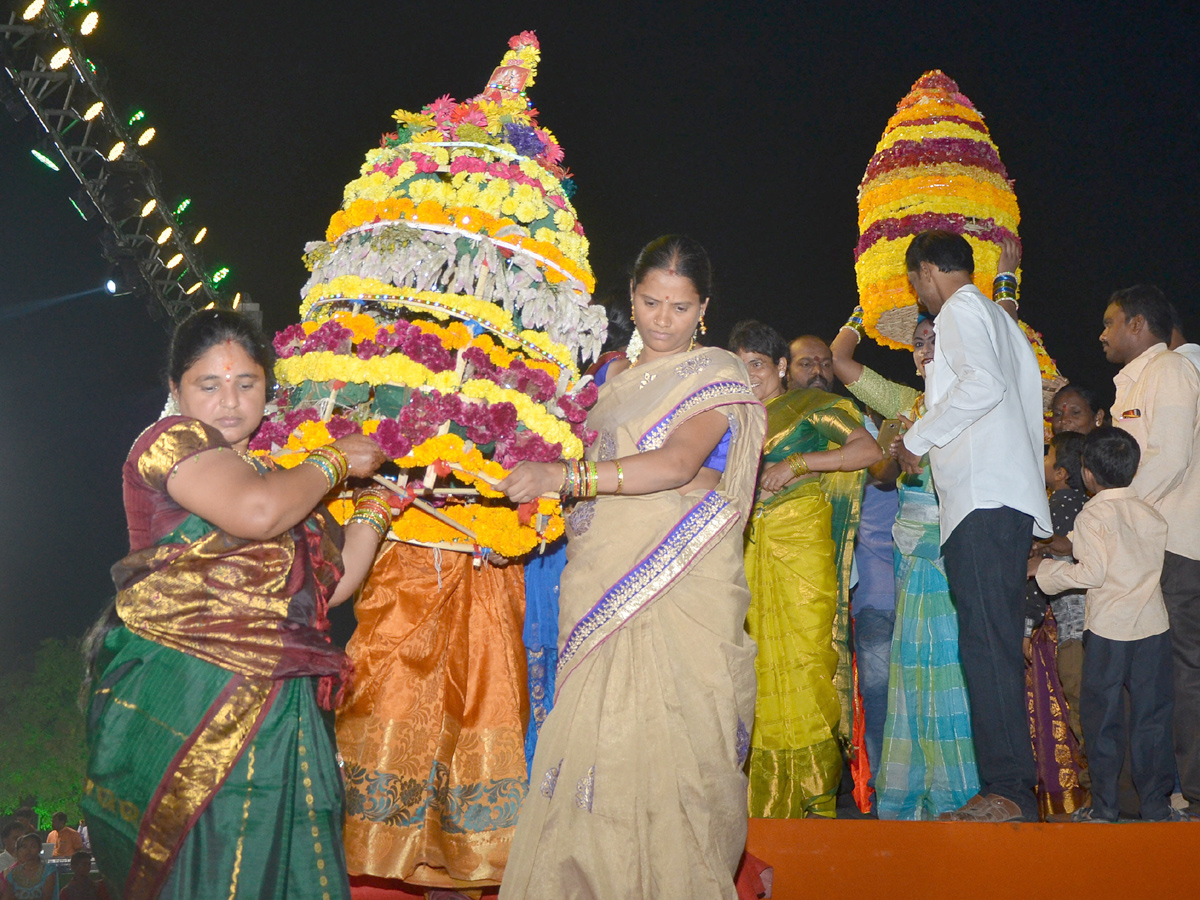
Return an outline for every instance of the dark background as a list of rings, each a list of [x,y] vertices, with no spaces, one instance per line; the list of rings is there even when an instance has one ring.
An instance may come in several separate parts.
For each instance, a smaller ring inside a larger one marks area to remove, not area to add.
[[[984,114],[1018,193],[1025,249],[1022,316],[1040,331],[1067,377],[1111,392],[1112,373],[1096,341],[1106,297],[1115,288],[1153,280],[1180,306],[1193,336],[1200,336],[1196,305],[1200,125],[1195,10],[1185,3],[1090,4],[534,3],[512,5],[469,2],[205,3],[93,0],[101,26],[83,45],[110,72],[110,96],[120,112],[144,107],[159,136],[147,149],[169,196],[191,196],[190,221],[212,229],[204,248],[210,267],[230,266],[228,285],[260,302],[269,330],[293,322],[305,273],[300,258],[304,242],[321,237],[343,191],[399,106],[413,111],[447,92],[458,100],[478,93],[516,31],[536,29],[544,54],[531,99],[564,148],[580,189],[574,201],[591,242],[599,293],[622,288],[637,248],[659,233],[686,230],[709,247],[720,280],[708,336],[720,343],[736,319],[756,315],[790,336],[808,330],[830,337],[855,303],[856,187],[888,118],[922,71],[941,67]],[[95,290],[106,275],[96,231],[70,208],[73,180],[33,161],[34,125],[0,118],[0,659],[30,648],[44,636],[79,634],[111,594],[108,567],[127,551],[118,472],[129,444],[160,410],[166,333],[138,300],[93,293],[30,311],[26,304]],[[880,350],[863,356],[898,378],[912,377],[907,355]]]

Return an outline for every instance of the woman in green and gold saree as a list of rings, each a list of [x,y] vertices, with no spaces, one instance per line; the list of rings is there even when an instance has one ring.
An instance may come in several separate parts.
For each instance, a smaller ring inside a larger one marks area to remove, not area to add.
[[[853,691],[848,664],[839,678],[839,651],[834,629],[839,602],[835,527],[844,527],[845,510],[834,510],[820,482],[820,472],[856,472],[882,459],[882,451],[861,424],[861,417],[848,400],[816,389],[785,390],[789,348],[776,330],[754,320],[736,325],[729,344],[747,366],[755,396],[767,406],[768,422],[759,494],[746,536],[745,567],[752,598],[746,628],[760,647],[757,661],[758,705],[749,758],[749,807],[751,816],[788,818],[834,815],[842,758],[839,730],[845,704],[838,694]]]
[[[693,337],[706,307],[710,281],[707,254],[688,238],[668,237],[653,241],[640,255],[631,285],[637,336],[629,353],[635,364],[610,372],[587,422],[599,434],[584,464],[520,463],[501,487],[520,503],[551,490],[582,498],[569,515],[567,562],[561,581],[557,696],[539,737],[528,796],[522,806],[501,890],[501,898],[646,898],[666,896],[733,900],[735,870],[744,847],[747,821],[743,764],[754,714],[754,645],[742,627],[749,598],[743,574],[740,536],[750,507],[765,421],[739,360],[723,350],[693,346]]]
[[[349,898],[341,840],[342,790],[331,734],[321,709],[330,710],[349,671],[345,657],[326,636],[325,609],[346,599],[365,575],[377,547],[387,504],[363,502],[343,532],[318,503],[346,474],[369,475],[384,458],[372,440],[352,434],[288,471],[269,471],[243,455],[263,416],[271,352],[254,329],[236,314],[212,309],[191,315],[175,332],[168,369],[171,392],[180,414],[165,416],[137,439],[122,470],[131,553],[112,570],[118,592],[108,629],[94,631],[94,681],[88,711],[89,756],[84,803],[94,854],[109,884],[121,898]]]

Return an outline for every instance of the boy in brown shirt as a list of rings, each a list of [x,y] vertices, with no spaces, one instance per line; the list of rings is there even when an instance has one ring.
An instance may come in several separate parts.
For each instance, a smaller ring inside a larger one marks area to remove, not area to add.
[[[1167,521],[1129,487],[1138,468],[1141,451],[1135,438],[1121,430],[1105,426],[1087,435],[1082,454],[1084,483],[1092,497],[1077,516],[1072,536],[1075,563],[1038,558],[1029,560],[1029,574],[1048,595],[1071,589],[1087,589],[1080,710],[1092,781],[1092,806],[1076,811],[1073,821],[1116,822],[1118,813],[1118,780],[1127,737],[1122,690],[1127,687],[1130,697],[1129,735],[1134,784],[1141,799],[1143,820],[1168,821],[1183,818],[1168,801],[1175,781],[1172,736],[1172,662],[1168,620],[1160,584],[1167,537]]]

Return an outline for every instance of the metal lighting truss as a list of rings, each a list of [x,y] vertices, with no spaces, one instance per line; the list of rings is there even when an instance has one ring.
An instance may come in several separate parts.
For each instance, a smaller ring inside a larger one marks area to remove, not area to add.
[[[133,132],[118,116],[107,96],[103,76],[83,53],[53,0],[49,0],[27,22],[15,11],[6,24],[0,21],[0,59],[6,74],[76,178],[108,229],[101,239],[105,257],[129,275],[134,268],[146,289],[175,323],[195,309],[213,302],[228,306],[206,271],[193,228],[185,231],[164,195],[156,174],[140,152],[138,140],[146,128]],[[82,197],[78,209],[85,218],[93,217]],[[170,269],[165,263],[179,253],[183,259]],[[98,102],[104,104],[89,120],[84,117]],[[7,104],[15,116],[22,112],[17,104]],[[63,50],[69,51],[69,61],[60,63]],[[142,214],[152,199],[155,205],[150,212]],[[151,314],[159,312],[150,302]]]

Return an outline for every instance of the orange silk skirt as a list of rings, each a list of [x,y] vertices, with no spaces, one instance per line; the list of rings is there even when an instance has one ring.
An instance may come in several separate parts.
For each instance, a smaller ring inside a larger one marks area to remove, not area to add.
[[[349,872],[432,887],[473,888],[497,884],[502,877],[519,807],[527,788],[524,736],[528,715],[525,654],[523,649],[524,579],[521,565],[473,567],[470,555],[393,542],[382,550],[354,610],[359,624],[346,650],[356,667],[351,689],[337,716],[337,739],[344,766],[347,801],[345,839]]]

